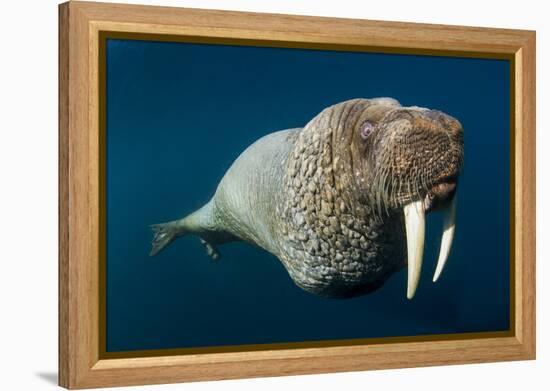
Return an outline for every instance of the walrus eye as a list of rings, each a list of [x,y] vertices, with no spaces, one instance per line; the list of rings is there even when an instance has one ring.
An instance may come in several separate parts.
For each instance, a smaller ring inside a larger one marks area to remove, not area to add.
[[[361,130],[361,136],[364,140],[365,139],[371,134],[374,129],[374,125],[371,122],[367,121],[362,125]]]

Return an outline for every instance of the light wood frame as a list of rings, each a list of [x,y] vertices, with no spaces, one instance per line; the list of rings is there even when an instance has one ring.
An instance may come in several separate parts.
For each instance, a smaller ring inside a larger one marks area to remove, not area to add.
[[[70,2],[59,5],[59,384],[69,389],[300,374],[529,359],[535,359],[535,32],[528,31],[265,14],[81,2]],[[100,112],[99,35],[104,31],[127,33],[149,33],[171,36],[191,36],[206,39],[229,39],[298,47],[347,47],[367,51],[507,58],[511,60],[512,100],[511,204],[512,329],[505,335],[431,340],[398,340],[356,345],[224,352],[125,358],[103,358],[100,353],[100,262],[102,248],[100,234],[102,196],[100,178],[105,163],[101,161]]]

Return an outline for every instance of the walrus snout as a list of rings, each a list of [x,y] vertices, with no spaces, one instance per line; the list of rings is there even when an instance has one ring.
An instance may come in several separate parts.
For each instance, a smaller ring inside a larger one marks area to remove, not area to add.
[[[463,163],[463,135],[462,127],[456,119],[440,111],[416,108],[397,108],[389,113],[380,121],[373,145],[376,158],[374,172],[373,188],[376,194],[383,202],[386,208],[398,208],[411,201],[421,199],[431,192],[431,195],[443,200],[441,192],[446,189],[451,193],[451,184],[456,185],[456,179]],[[433,187],[442,183],[450,184],[441,190]]]

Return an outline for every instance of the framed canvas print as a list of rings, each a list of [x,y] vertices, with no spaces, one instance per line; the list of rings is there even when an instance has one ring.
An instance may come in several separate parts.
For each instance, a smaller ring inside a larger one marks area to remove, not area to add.
[[[60,4],[60,107],[59,381],[67,389],[529,359],[535,358],[535,32],[526,31],[80,2]]]

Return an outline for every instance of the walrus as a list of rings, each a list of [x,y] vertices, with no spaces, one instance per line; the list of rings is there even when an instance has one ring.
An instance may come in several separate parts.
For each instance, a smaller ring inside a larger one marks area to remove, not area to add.
[[[437,210],[444,211],[444,224],[439,257],[433,281],[438,279],[448,258],[455,230],[456,202],[455,194],[463,159],[463,128],[458,120],[440,111],[417,107],[402,107],[397,100],[389,98],[347,100],[324,109],[303,127],[278,131],[264,136],[251,145],[238,157],[225,174],[213,196],[204,206],[183,218],[166,223],[152,225],[154,236],[150,256],[156,255],[176,238],[188,234],[198,235],[212,259],[219,259],[218,245],[239,240],[253,244],[277,256],[296,285],[311,293],[325,297],[346,298],[369,293],[381,287],[392,274],[408,266],[407,297],[413,299],[421,273],[424,246],[425,214]]]

